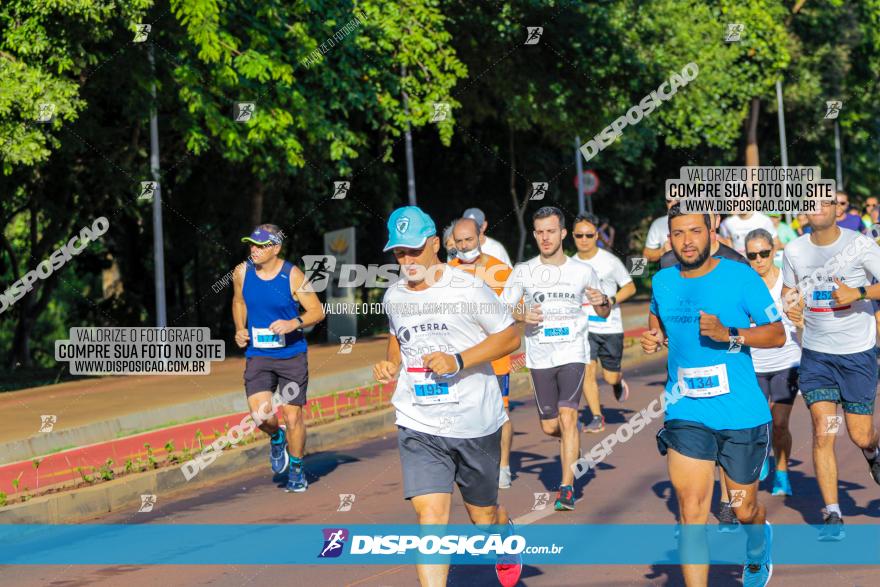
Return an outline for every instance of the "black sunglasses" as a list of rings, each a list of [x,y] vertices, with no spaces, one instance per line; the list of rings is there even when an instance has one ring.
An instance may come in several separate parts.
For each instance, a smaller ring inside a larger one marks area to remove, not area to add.
[[[595,237],[596,237],[596,233],[573,233],[573,237],[578,239],[583,238],[587,238],[591,239]]]
[[[768,258],[773,250],[764,250],[756,252],[748,252],[746,255],[749,260],[754,260],[760,255],[764,259]]]

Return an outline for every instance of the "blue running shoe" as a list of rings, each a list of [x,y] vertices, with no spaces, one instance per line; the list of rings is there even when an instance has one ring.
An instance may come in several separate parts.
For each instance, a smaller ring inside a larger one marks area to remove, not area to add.
[[[774,483],[772,491],[772,495],[777,496],[789,496],[793,495],[792,487],[788,475],[788,471],[781,471],[777,470],[775,473]]]
[[[277,474],[281,474],[287,471],[290,462],[286,444],[286,434],[284,428],[279,428],[277,434],[278,438],[274,438],[270,440],[270,463],[273,473]]]
[[[769,474],[770,470],[770,459],[768,456],[763,462],[759,477],[759,481],[764,481]]]
[[[743,587],[765,587],[769,582],[772,576],[773,566],[771,558],[772,538],[772,528],[769,522],[765,522],[765,546],[762,555],[757,559],[752,560],[751,556],[743,569]]]
[[[303,465],[297,466],[290,466],[288,472],[288,482],[285,491],[288,492],[305,492],[308,486],[308,482],[306,478]]]

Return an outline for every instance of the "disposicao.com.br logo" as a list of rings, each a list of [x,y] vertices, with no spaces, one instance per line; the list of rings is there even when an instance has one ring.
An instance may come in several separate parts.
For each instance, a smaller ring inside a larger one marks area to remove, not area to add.
[[[528,547],[523,536],[513,534],[505,536],[500,534],[448,535],[427,534],[423,535],[405,534],[372,535],[352,534],[345,528],[322,529],[323,537],[323,545],[317,558],[335,558],[340,556],[345,549],[346,542],[351,543],[346,552],[350,555],[406,555],[410,554],[429,555],[447,555],[496,556],[520,554],[560,554],[564,546],[542,546]]]

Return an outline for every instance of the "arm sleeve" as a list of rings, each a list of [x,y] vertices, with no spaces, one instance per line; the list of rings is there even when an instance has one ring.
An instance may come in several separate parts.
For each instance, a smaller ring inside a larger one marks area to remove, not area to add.
[[[616,281],[618,288],[622,287],[628,283],[632,282],[632,279],[623,263],[618,259],[615,256],[612,263],[613,264],[612,271],[612,276]]]
[[[661,241],[661,229],[659,224],[662,220],[662,216],[661,218],[655,219],[650,226],[647,234],[645,246],[646,248],[657,249],[661,248],[663,244]]]
[[[518,264],[511,273],[505,284],[500,297],[503,303],[511,308],[517,304],[523,296],[524,291],[523,284],[523,275],[525,264]]]
[[[789,288],[793,288],[796,286],[798,278],[790,259],[790,250],[783,250],[783,265],[782,269],[783,285]]]
[[[488,334],[494,334],[502,331],[514,323],[513,319],[505,305],[485,282],[479,281],[479,285],[475,290],[472,301],[478,304],[481,310],[473,316],[482,329]]]
[[[876,278],[880,277],[880,247],[873,240],[866,236],[858,237],[859,238],[868,241],[865,246],[865,250],[862,254],[862,263],[867,272],[871,274],[872,277]],[[867,284],[871,283],[870,278]]]

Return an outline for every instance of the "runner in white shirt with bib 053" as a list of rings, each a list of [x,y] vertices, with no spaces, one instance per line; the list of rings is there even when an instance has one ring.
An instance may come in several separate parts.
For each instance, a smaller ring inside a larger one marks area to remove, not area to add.
[[[563,213],[556,207],[542,207],[533,215],[534,235],[540,251],[539,256],[517,265],[506,284],[501,298],[508,304],[517,305],[514,317],[526,323],[526,365],[530,369],[541,426],[544,433],[561,439],[562,480],[555,506],[557,511],[574,510],[573,465],[579,456],[577,413],[588,354],[586,350],[587,318],[581,307],[584,294],[588,295],[599,316],[608,317],[610,309],[609,299],[598,290],[598,279],[594,270],[567,257],[561,249],[566,233]]]
[[[599,316],[585,297],[582,306],[587,316],[589,328],[587,343],[589,361],[583,387],[583,395],[594,417],[584,430],[595,434],[604,430],[604,418],[601,413],[600,395],[597,380],[600,362],[605,381],[611,385],[615,398],[622,403],[628,399],[629,390],[621,372],[624,337],[623,323],[619,304],[634,295],[636,291],[633,281],[622,262],[611,253],[597,247],[598,220],[594,215],[587,214],[576,217],[572,234],[578,251],[571,259],[589,265],[597,273],[602,293],[609,297],[612,310],[607,318]]]
[[[801,393],[811,412],[813,427],[813,457],[817,480],[825,505],[823,513],[824,525],[819,540],[834,541],[844,538],[842,515],[838,501],[838,482],[834,441],[844,422],[851,440],[862,450],[874,481],[880,485],[880,458],[878,454],[878,432],[873,420],[877,384],[876,335],[872,301],[880,298],[880,284],[871,285],[871,277],[880,276],[880,249],[874,241],[860,233],[837,226],[834,202],[823,202],[818,212],[810,215],[811,233],[788,243],[784,251],[783,268],[783,298],[786,302],[786,313],[793,322],[804,321],[803,348],[799,377]],[[837,404],[841,404],[844,414],[842,418],[837,413]]]
[[[405,498],[411,500],[421,524],[448,524],[453,486],[458,485],[470,519],[474,524],[503,527],[500,533],[511,534],[512,524],[505,509],[497,503],[500,459],[501,427],[508,418],[503,408],[500,387],[489,363],[518,349],[519,337],[507,308],[481,279],[442,263],[436,255],[441,245],[432,219],[417,207],[409,206],[394,211],[388,222],[389,240],[384,250],[392,250],[401,268],[402,279],[389,288],[383,300],[389,317],[390,336],[386,360],[374,365],[374,378],[387,383],[400,373],[392,400],[396,413]],[[503,585],[515,585],[522,567],[519,555],[499,555],[495,571]],[[416,564],[421,585],[445,585],[448,572],[448,564]]]

